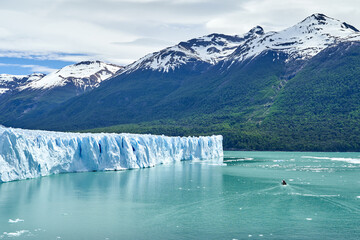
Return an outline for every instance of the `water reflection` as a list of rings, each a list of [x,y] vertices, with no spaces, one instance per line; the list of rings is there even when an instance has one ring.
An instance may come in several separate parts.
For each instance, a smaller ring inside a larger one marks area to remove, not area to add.
[[[72,173],[56,175],[35,179],[0,184],[0,232],[14,232],[25,229],[30,231],[34,238],[42,238],[53,237],[58,234],[73,236],[92,232],[96,235],[96,230],[88,226],[102,226],[101,233],[108,232],[109,236],[132,236],[140,226],[143,230],[140,237],[147,240],[146,229],[150,232],[157,222],[168,225],[176,230],[180,225],[190,227],[189,222],[184,221],[184,217],[193,221],[204,220],[207,216],[201,209],[202,205],[206,206],[207,196],[211,188],[221,192],[222,182],[221,173],[216,170],[217,166],[193,162],[183,162],[175,164],[163,165],[154,168],[111,172]],[[9,224],[7,220],[19,218],[26,220],[20,224]],[[196,212],[197,219],[190,217]],[[47,231],[39,232],[34,229],[43,229]],[[99,232],[99,237],[103,237]]]

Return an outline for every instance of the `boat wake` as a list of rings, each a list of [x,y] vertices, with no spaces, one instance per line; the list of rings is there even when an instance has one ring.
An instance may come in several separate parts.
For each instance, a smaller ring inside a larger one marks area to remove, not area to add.
[[[274,195],[275,196],[280,195],[292,197],[313,198],[317,198],[337,208],[353,213],[360,213],[360,208],[356,206],[352,205],[344,200],[342,198],[340,194],[319,194],[317,193],[301,187],[300,186],[290,185],[283,185],[279,184],[279,185],[264,189],[258,191],[258,194]]]

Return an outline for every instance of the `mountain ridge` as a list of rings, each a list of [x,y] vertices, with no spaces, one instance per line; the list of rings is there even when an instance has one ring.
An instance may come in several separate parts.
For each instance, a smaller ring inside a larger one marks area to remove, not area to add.
[[[101,82],[107,80],[115,74],[121,71],[122,67],[114,64],[110,64],[99,61],[83,61],[78,63],[66,66],[49,74],[35,73],[28,75],[22,75],[0,74],[0,94],[10,91],[36,90],[39,89],[46,90],[58,87],[63,87],[68,84],[71,83],[78,88],[86,91],[88,87],[90,89],[98,87]]]
[[[139,69],[149,69],[166,72],[173,70],[183,64],[190,63],[195,59],[211,65],[214,65],[221,61],[243,61],[254,57],[269,49],[286,52],[294,59],[309,59],[327,47],[341,41],[360,41],[360,34],[358,29],[351,25],[318,13],[310,16],[293,26],[278,32],[271,32],[265,33],[261,26],[257,26],[253,28],[248,32],[242,35],[229,35],[214,33],[202,37],[191,39],[160,51],[149,54],[131,64],[127,65],[123,73],[133,72]],[[220,47],[225,46],[225,48]]]
[[[194,135],[223,134],[225,148],[256,150],[360,150],[350,129],[357,131],[356,123],[360,122],[357,106],[360,99],[356,89],[349,90],[349,86],[356,86],[358,81],[356,76],[360,74],[357,64],[360,60],[359,30],[348,24],[321,14],[313,14],[297,24],[282,31],[266,33],[259,25],[242,35],[231,36],[222,34],[210,34],[203,37],[193,39],[148,55],[128,65],[92,90],[61,102],[55,102],[55,106],[38,108],[42,111],[28,112],[38,102],[25,106],[17,101],[19,96],[10,100],[8,105],[0,104],[0,123],[11,126],[51,130],[74,131],[100,127],[97,131],[107,131],[164,134],[171,135]],[[15,113],[9,113],[8,109],[16,105],[19,110]],[[337,116],[333,111],[342,112]],[[326,97],[327,93],[335,98]],[[346,139],[352,139],[350,144]],[[292,112],[300,113],[295,116]]]
[[[121,74],[130,73],[140,69],[144,70],[148,69],[166,72],[173,71],[178,67],[189,62],[195,61],[200,61],[206,64],[214,65],[222,61],[242,61],[253,58],[266,50],[273,50],[282,51],[288,54],[294,59],[308,59],[314,56],[322,50],[331,45],[343,41],[360,41],[360,33],[358,29],[351,25],[320,13],[316,13],[311,15],[293,26],[277,32],[274,31],[266,33],[261,26],[256,26],[247,32],[241,35],[229,35],[218,33],[213,33],[200,37],[191,39],[187,41],[183,41],[178,44],[153,53],[148,54],[132,63],[121,67],[114,64],[107,64],[100,61],[85,61],[67,66],[48,75],[50,75],[71,67],[86,64],[97,63],[104,66],[101,70],[105,69],[109,66],[116,70],[108,70],[113,76],[117,76]],[[31,84],[22,88],[50,88],[63,85],[64,83],[52,79],[53,83],[49,84],[46,78],[39,81],[35,81]],[[311,34],[302,39],[297,36],[290,37],[291,40],[285,38],[291,32],[300,32],[301,30],[303,34]],[[306,45],[306,41],[312,39],[317,35],[328,37],[324,39],[315,39],[320,42],[311,42]],[[327,26],[330,32],[321,32],[321,26]],[[98,78],[102,81],[101,76],[98,76]],[[303,45],[305,47],[298,47]]]

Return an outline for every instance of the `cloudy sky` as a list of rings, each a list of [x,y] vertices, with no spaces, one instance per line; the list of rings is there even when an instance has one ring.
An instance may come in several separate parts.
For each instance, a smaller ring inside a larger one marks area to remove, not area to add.
[[[356,0],[211,0],[0,0],[0,73],[19,74],[28,74],[32,72],[42,72],[46,73],[72,63],[84,60],[100,60],[122,65],[128,64],[147,54],[175,44],[181,41],[209,34],[214,32],[237,35],[245,33],[253,27],[260,24],[266,31],[279,30],[294,25],[313,13],[323,13],[329,16],[346,22],[360,28],[360,1]]]

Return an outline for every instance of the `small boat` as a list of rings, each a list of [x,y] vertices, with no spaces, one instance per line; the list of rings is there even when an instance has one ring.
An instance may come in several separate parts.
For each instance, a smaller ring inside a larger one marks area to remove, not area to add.
[[[286,181],[284,180],[282,180],[282,185],[287,185]]]

